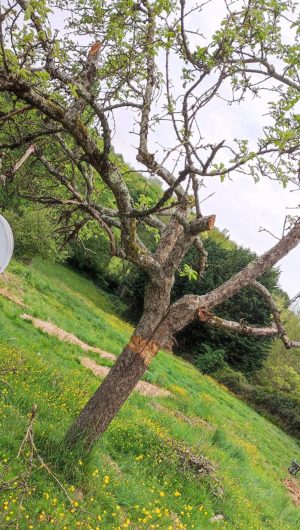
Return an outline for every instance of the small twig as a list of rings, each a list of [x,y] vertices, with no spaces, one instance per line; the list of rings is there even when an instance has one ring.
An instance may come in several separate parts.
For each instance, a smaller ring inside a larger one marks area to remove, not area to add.
[[[261,227],[259,228],[259,232],[265,232],[267,233],[279,241],[280,241],[280,238],[273,234],[272,232],[265,228]]]
[[[300,292],[298,293],[293,297],[289,300],[285,307],[285,309],[286,309],[292,305],[294,303],[300,298]]]
[[[26,433],[21,443],[17,456],[17,458],[19,458],[23,450],[25,445],[28,441],[32,443],[33,437],[33,424],[36,417],[37,411],[37,405],[33,404],[31,411],[29,423]]]
[[[24,487],[25,483],[25,479],[28,478],[28,473],[27,475],[26,473],[21,475],[13,477],[13,478],[6,482],[1,480],[0,485],[0,492],[5,491],[14,491]],[[24,482],[21,481],[24,480]]]
[[[2,122],[8,120],[18,114],[20,114],[29,110],[33,107],[29,105],[22,108],[16,109],[1,116],[0,117],[0,122]]]
[[[31,411],[28,428],[20,446],[17,457],[19,458],[24,448],[27,443],[31,446],[30,463],[30,467],[33,467],[33,461],[34,455],[40,463],[42,468],[45,468],[48,473],[55,481],[59,486],[66,496],[71,505],[73,506],[73,502],[67,491],[63,485],[42,458],[39,453],[35,444],[34,439],[33,424],[36,418],[37,412],[37,405],[33,404]]]
[[[3,368],[0,368],[0,373],[1,375],[9,373],[14,373],[18,371],[17,367],[7,367]]]
[[[0,383],[1,383],[8,386],[13,393],[13,389],[12,387],[8,382],[3,380],[4,379],[0,379]]]
[[[201,204],[210,198],[215,195],[216,192],[212,192],[214,193],[211,193],[200,201],[200,205]]]
[[[2,368],[0,368],[0,375],[4,375],[6,374],[13,373],[17,372],[18,368],[15,366],[11,366],[7,365]],[[11,385],[6,381],[2,379],[0,379],[0,383],[4,383],[3,384],[8,386],[13,393],[13,389]]]

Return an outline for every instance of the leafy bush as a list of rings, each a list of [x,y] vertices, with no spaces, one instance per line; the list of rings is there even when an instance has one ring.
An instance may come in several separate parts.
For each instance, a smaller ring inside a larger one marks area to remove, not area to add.
[[[300,438],[300,399],[296,396],[290,393],[279,391],[270,392],[269,388],[256,385],[250,384],[242,373],[234,371],[227,366],[218,370],[213,374],[215,378],[252,406],[259,412],[266,416],[286,431],[292,435]]]
[[[251,387],[244,374],[240,372],[234,370],[227,365],[213,373],[213,376],[220,382],[226,386],[231,390],[237,393],[242,394],[245,396]]]
[[[54,220],[51,215],[51,210],[40,209],[32,207],[20,206],[17,211],[5,211],[4,215],[10,224],[13,230],[15,245],[14,255],[18,258],[27,260],[31,260],[33,257],[37,256],[50,261],[64,261],[67,256],[67,251],[60,251],[61,242],[57,236],[55,236],[53,228]]]
[[[194,359],[192,363],[204,373],[211,373],[224,366],[225,363],[224,360],[225,351],[222,349],[214,349],[205,343],[203,346],[203,352],[201,355],[197,355]]]
[[[283,392],[275,392],[271,393],[263,388],[256,387],[251,391],[250,402],[260,411],[265,411],[278,421],[276,422],[291,434],[299,438],[300,438],[300,399]]]
[[[90,278],[100,287],[109,291],[109,285],[108,281],[109,277],[108,268],[110,260],[109,249],[109,244],[106,237],[99,230],[91,231],[83,230],[80,235],[80,239],[71,241],[70,243],[71,255],[68,261],[71,265]]]

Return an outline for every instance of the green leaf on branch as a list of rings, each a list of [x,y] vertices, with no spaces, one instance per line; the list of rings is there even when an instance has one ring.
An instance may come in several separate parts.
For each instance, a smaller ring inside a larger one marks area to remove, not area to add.
[[[182,267],[184,268],[179,272],[179,276],[183,277],[187,277],[189,281],[195,281],[198,279],[198,275],[197,271],[193,269],[190,265],[186,264]]]

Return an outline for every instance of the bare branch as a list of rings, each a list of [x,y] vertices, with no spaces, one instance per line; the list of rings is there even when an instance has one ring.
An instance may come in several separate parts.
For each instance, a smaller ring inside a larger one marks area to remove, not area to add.
[[[28,143],[38,139],[45,136],[50,136],[57,133],[63,132],[64,128],[54,127],[48,127],[44,129],[40,129],[35,132],[29,133],[22,136],[18,139],[15,138],[13,141],[0,144],[0,149],[16,149],[23,146]]]
[[[300,292],[298,293],[293,297],[289,300],[286,306],[286,308],[290,307],[293,304],[300,298]]]
[[[138,218],[142,218],[154,213],[160,211],[163,206],[172,196],[174,192],[178,187],[185,179],[188,173],[188,170],[182,170],[179,175],[179,176],[167,190],[166,190],[161,198],[154,206],[146,210],[141,210],[139,211],[135,209],[131,212],[130,216]]]
[[[255,281],[250,284],[252,286],[260,292],[266,301],[270,308],[273,316],[275,325],[268,327],[256,327],[250,326],[243,322],[238,323],[233,321],[226,320],[213,314],[204,308],[200,308],[197,312],[199,320],[206,323],[211,326],[226,330],[240,333],[249,336],[279,337],[287,349],[296,348],[300,348],[300,341],[293,341],[289,339],[281,319],[279,310],[271,294],[268,289],[258,282]]]
[[[248,336],[265,337],[274,337],[278,335],[278,331],[275,326],[269,327],[256,327],[250,326],[242,322],[239,323],[234,321],[226,320],[219,317],[202,308],[197,311],[198,318],[201,322],[217,328],[240,333]]]
[[[36,149],[35,145],[31,145],[22,156],[15,164],[12,169],[8,172],[7,171],[7,176],[12,177],[21,167],[35,151]]]
[[[96,41],[91,47],[89,51],[86,63],[79,77],[79,81],[81,85],[85,91],[89,92],[95,81],[96,75],[96,70],[98,61],[102,47],[102,43],[100,41]],[[77,97],[67,110],[69,117],[74,121],[78,115],[82,113],[86,105],[86,103],[84,99]]]
[[[267,270],[273,266],[299,244],[300,240],[300,221],[297,221],[287,234],[273,247],[261,256],[254,260],[239,272],[226,282],[212,291],[202,296],[192,295],[186,295],[172,305],[169,314],[170,326],[174,332],[184,328],[188,322],[192,321],[198,309],[204,308],[206,310],[212,309],[231,297],[243,288],[251,284]]]
[[[293,341],[289,340],[281,323],[278,328],[278,321],[276,326],[262,327],[258,327],[250,326],[244,322],[237,322],[228,320],[218,317],[210,312],[203,308],[200,308],[197,312],[198,318],[201,322],[213,327],[232,332],[236,332],[247,336],[260,337],[271,337],[275,338],[277,337],[281,339],[286,349],[296,348],[300,348],[300,342]]]
[[[207,260],[208,254],[205,249],[202,240],[198,237],[197,236],[193,243],[198,253],[199,258],[198,267],[198,271],[199,277],[203,275],[207,264]]]
[[[54,167],[46,158],[43,154],[38,154],[39,159],[52,175],[54,175],[68,190],[72,194],[74,198],[76,203],[85,211],[91,214],[91,217],[97,220],[102,229],[106,232],[109,238],[111,247],[111,254],[116,256],[118,253],[115,238],[113,233],[111,229],[103,218],[98,211],[89,204],[85,200],[72,184],[67,180],[65,176],[56,169]]]
[[[300,347],[300,342],[291,341],[288,337],[286,331],[282,322],[280,312],[277,307],[276,303],[271,294],[266,287],[264,287],[260,282],[254,281],[251,285],[260,292],[268,304],[271,310],[277,330],[279,338],[280,338],[287,349],[289,349],[292,347]]]

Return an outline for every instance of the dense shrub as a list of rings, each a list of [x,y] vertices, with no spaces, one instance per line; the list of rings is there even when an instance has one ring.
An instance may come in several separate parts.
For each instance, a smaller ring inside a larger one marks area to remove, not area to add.
[[[213,374],[215,378],[252,406],[259,412],[266,416],[286,431],[292,435],[300,438],[300,399],[296,396],[290,393],[279,391],[271,391],[267,388],[249,383],[242,373],[234,371],[227,366],[218,370]]]
[[[224,366],[225,362],[224,361],[224,353],[225,353],[223,349],[219,349],[215,350],[206,343],[203,348],[203,354],[196,356],[193,360],[193,364],[198,368],[204,373],[211,373],[220,368]]]
[[[293,396],[283,392],[270,392],[264,388],[254,387],[251,393],[250,402],[252,404],[260,411],[269,413],[276,420],[279,425],[293,435],[300,438],[300,400]]]
[[[82,273],[92,279],[96,285],[104,289],[109,290],[109,273],[108,269],[110,260],[109,247],[109,243],[105,235],[100,232],[83,230],[79,238],[70,242],[70,256],[68,262]]]
[[[33,257],[38,256],[44,259],[52,261],[64,261],[67,256],[67,252],[60,249],[61,243],[60,239],[54,233],[53,225],[54,221],[51,215],[51,211],[39,208],[21,206],[15,211],[4,210],[4,215],[10,224],[13,230],[15,245],[14,255],[18,258],[30,261]]]
[[[227,365],[222,368],[214,372],[213,376],[220,382],[225,385],[233,391],[237,393],[243,394],[245,398],[251,389],[251,386],[243,373],[234,370]]]

